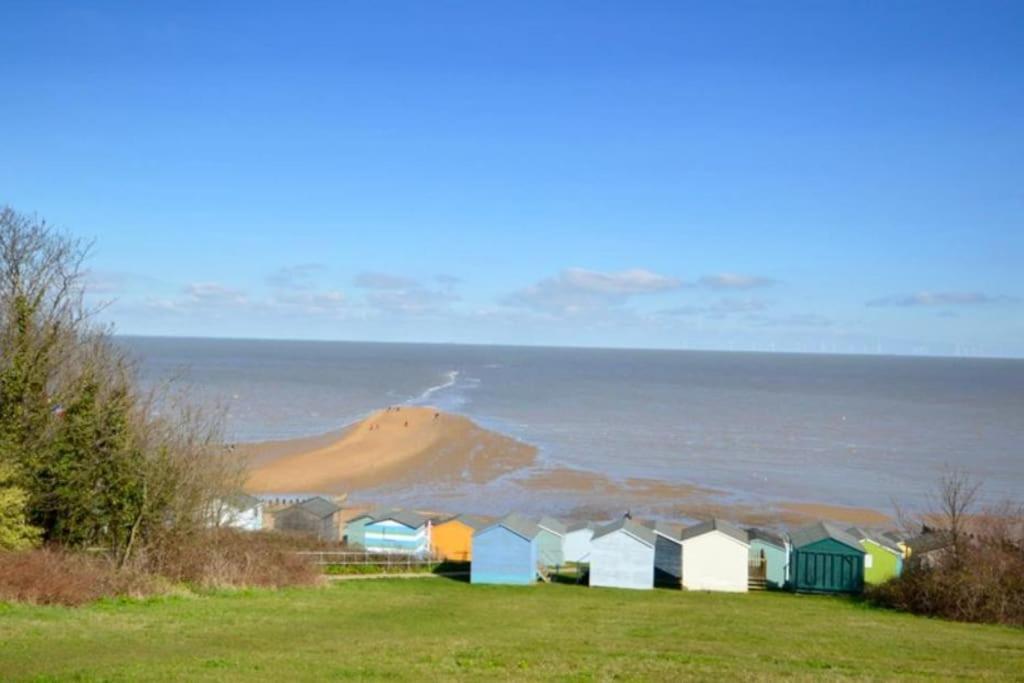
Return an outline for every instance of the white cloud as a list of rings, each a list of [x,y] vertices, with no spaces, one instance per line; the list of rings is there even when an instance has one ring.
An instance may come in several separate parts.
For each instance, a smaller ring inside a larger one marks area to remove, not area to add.
[[[872,307],[926,307],[937,306],[941,307],[981,305],[999,303],[1012,303],[1020,301],[1014,297],[1003,295],[991,295],[980,292],[962,291],[954,291],[938,292],[922,291],[917,293],[902,295],[892,295],[868,301],[866,305]]]
[[[417,280],[402,276],[379,272],[365,271],[356,275],[354,279],[354,285],[362,289],[383,290],[401,290],[413,288],[418,286]]]
[[[745,290],[772,286],[778,283],[775,279],[762,276],[733,273],[720,273],[701,277],[697,283],[702,287],[715,290]]]
[[[557,315],[575,315],[622,305],[632,296],[670,291],[682,287],[683,283],[679,279],[642,269],[633,269],[616,272],[603,272],[577,268],[567,268],[554,277],[547,278],[508,297],[505,302],[514,306],[523,306]]]

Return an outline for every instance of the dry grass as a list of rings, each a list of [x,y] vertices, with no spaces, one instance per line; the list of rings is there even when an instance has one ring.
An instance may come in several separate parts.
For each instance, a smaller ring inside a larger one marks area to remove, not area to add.
[[[106,597],[126,596],[139,597],[159,592],[165,583],[136,570],[119,570],[104,557],[52,549],[40,549],[20,552],[0,553],[0,600],[43,605],[77,606]]]

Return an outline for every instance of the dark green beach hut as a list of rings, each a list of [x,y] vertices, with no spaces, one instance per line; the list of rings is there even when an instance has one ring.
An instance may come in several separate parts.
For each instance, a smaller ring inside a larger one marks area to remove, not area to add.
[[[791,534],[792,554],[790,565],[790,587],[797,592],[838,593],[858,593],[862,591],[864,580],[864,559],[865,553],[858,540],[839,527],[827,522],[822,522],[800,529]]]

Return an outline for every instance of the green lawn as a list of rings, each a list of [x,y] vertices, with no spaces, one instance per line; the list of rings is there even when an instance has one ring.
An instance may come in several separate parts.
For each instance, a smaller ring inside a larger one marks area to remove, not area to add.
[[[1024,677],[1024,630],[950,623],[876,610],[844,599],[773,594],[725,595],[665,591],[635,592],[547,584],[524,588],[474,586],[446,579],[347,581],[324,588],[267,591],[104,604],[76,609],[0,605],[0,679],[93,679],[282,680],[396,678],[424,680],[520,678],[678,680],[681,676],[712,679],[796,677],[811,678],[969,677],[1007,679]]]

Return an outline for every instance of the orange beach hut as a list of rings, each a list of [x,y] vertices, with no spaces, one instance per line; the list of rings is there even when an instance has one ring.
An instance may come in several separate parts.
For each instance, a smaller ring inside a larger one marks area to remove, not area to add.
[[[451,561],[472,561],[472,538],[475,531],[486,526],[487,522],[480,518],[468,515],[460,515],[437,522],[433,525],[431,533],[431,547],[435,556]]]

